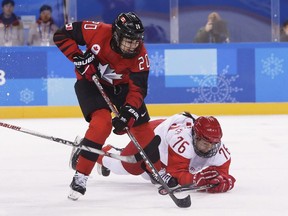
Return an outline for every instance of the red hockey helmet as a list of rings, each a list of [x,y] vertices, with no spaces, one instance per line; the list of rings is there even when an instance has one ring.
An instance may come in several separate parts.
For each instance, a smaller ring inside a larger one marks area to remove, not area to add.
[[[218,121],[215,117],[211,116],[202,116],[198,118],[197,118],[195,122],[194,123],[193,128],[196,136],[207,141],[211,143],[217,143],[221,142],[222,135],[222,130],[220,125]]]
[[[216,155],[221,144],[222,132],[221,126],[216,118],[212,116],[201,116],[195,120],[194,124],[192,128],[194,134],[194,138],[193,142],[194,150],[198,156],[206,158],[212,157],[212,156]],[[208,142],[213,144],[213,146],[211,150],[205,153],[200,151],[197,147],[196,141],[200,139],[202,139]]]

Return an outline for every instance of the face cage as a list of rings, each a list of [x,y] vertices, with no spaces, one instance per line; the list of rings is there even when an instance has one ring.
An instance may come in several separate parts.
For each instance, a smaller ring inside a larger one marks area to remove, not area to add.
[[[213,145],[213,148],[209,151],[205,153],[204,153],[199,150],[198,149],[196,145],[196,138],[197,140],[196,136],[194,136],[193,141],[193,145],[195,153],[200,157],[206,158],[210,158],[216,155],[220,147],[221,143],[221,142],[218,143]]]
[[[112,43],[112,49],[116,51],[118,53],[124,58],[128,58],[126,59],[132,58],[139,54],[142,46],[143,44],[143,40],[141,39],[136,39],[132,37],[126,37],[121,33],[117,32],[117,30],[115,30],[113,34]],[[123,52],[120,48],[121,43],[124,37],[128,39],[135,40],[139,40],[139,46],[133,51],[135,52],[126,52],[128,53]]]

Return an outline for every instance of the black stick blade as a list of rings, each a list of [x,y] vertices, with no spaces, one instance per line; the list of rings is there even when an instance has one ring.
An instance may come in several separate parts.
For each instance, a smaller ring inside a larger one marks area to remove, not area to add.
[[[191,198],[189,194],[187,197],[180,199],[175,197],[174,194],[169,193],[170,196],[178,207],[183,208],[187,208],[191,206]]]

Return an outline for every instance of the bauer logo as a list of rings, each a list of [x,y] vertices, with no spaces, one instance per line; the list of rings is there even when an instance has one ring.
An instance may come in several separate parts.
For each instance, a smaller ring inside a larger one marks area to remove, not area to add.
[[[0,122],[0,126],[8,128],[15,130],[21,130],[21,127],[16,126],[5,123]]]

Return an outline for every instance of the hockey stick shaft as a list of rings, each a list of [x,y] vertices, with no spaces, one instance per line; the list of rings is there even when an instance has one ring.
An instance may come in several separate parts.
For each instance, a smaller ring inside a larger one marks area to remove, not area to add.
[[[210,188],[212,188],[218,185],[219,184],[211,184],[199,186],[195,186],[195,184],[189,184],[185,185],[179,186],[175,188],[174,187],[171,191],[174,193],[177,193],[187,191],[199,191],[206,190]],[[159,194],[163,195],[167,195],[168,194],[167,192],[163,187],[159,187],[158,190]]]
[[[126,126],[125,130],[131,140],[139,152],[145,163],[150,168],[153,173],[157,178],[162,186],[167,191],[169,195],[178,207],[190,207],[191,205],[191,199],[189,195],[186,197],[182,199],[178,199],[172,192],[168,186],[164,181],[155,167],[144,151],[143,149],[134,136]],[[117,109],[115,108],[110,99],[105,92],[99,80],[99,78],[95,73],[92,77],[92,79],[97,87],[99,91],[109,107],[116,117],[119,117],[119,113]]]
[[[68,22],[68,13],[67,0],[63,0],[63,13],[64,23],[67,24]]]
[[[109,157],[119,160],[129,163],[137,163],[137,160],[136,160],[134,155],[124,156],[107,152],[93,148],[85,146],[81,146],[81,147],[74,142],[57,137],[47,135],[34,131],[17,126],[1,122],[0,121],[0,126],[3,127],[17,131],[35,136],[59,143],[70,146],[75,147],[77,147],[83,150],[95,153]]]
[[[173,193],[177,193],[187,191],[200,191],[209,189],[214,187],[218,185],[219,184],[207,184],[209,185],[197,186],[191,185],[190,187],[188,186],[184,186],[177,189],[173,190]]]

